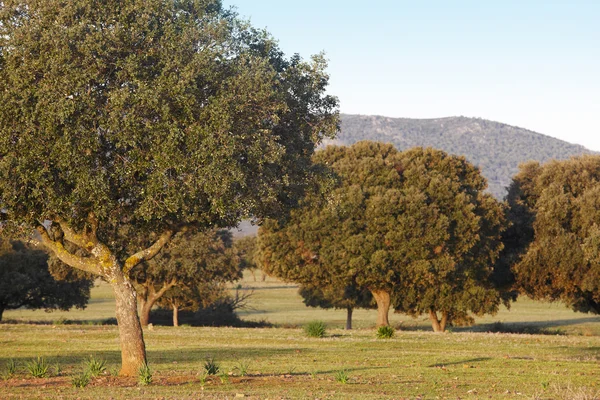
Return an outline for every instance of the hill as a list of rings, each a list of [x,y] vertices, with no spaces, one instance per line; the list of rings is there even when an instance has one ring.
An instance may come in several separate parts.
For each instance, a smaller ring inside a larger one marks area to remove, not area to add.
[[[477,118],[455,117],[428,119],[391,118],[379,116],[369,116],[341,114],[341,133],[333,143],[349,145],[361,140],[370,140],[393,143],[400,151],[417,146],[438,148],[452,154],[463,155],[471,162],[480,167],[484,176],[488,179],[490,192],[499,199],[503,198],[513,175],[517,172],[520,163],[530,160],[544,162],[554,159],[565,159],[578,154],[594,153],[582,146],[568,143],[539,133],[497,122]]]

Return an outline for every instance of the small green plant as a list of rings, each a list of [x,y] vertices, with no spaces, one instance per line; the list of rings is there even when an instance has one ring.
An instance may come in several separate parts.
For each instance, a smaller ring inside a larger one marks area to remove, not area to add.
[[[249,367],[249,362],[245,361],[242,361],[238,363],[238,364],[235,368],[239,373],[240,376],[244,376],[247,375]]]
[[[14,359],[9,359],[6,363],[6,371],[5,375],[7,378],[11,378],[12,377],[16,374],[17,370],[17,364]]]
[[[143,386],[148,385],[152,383],[152,373],[150,368],[146,363],[139,368],[138,375],[138,383]]]
[[[377,330],[376,336],[380,339],[388,339],[393,337],[394,333],[394,329],[390,326],[380,326]]]
[[[102,359],[98,359],[91,355],[88,359],[84,361],[85,370],[89,373],[90,377],[96,377],[100,375],[106,371],[106,361]]]
[[[55,362],[53,366],[54,371],[54,375],[56,376],[60,376],[62,372],[61,367],[59,362]]]
[[[326,330],[326,326],[324,322],[320,321],[312,321],[307,324],[304,329],[307,336],[310,337],[321,338],[325,336]]]
[[[349,379],[349,375],[347,370],[346,369],[342,369],[335,372],[334,377],[335,381],[339,383],[344,384],[348,383]]]
[[[49,365],[43,357],[36,357],[38,358],[26,363],[26,368],[29,372],[32,377],[39,378],[45,378],[48,374]]]
[[[71,382],[72,386],[76,388],[85,388],[90,382],[90,376],[88,371],[83,371],[83,372],[73,377],[72,376]]]
[[[549,388],[549,384],[551,384],[547,381],[542,381],[541,384],[544,390],[548,389]]]
[[[221,383],[225,384],[229,383],[229,375],[225,372],[223,371],[218,375],[221,382]]]
[[[205,363],[204,364],[204,368],[207,374],[210,375],[216,375],[220,372],[220,367],[218,363],[212,357],[208,359],[207,359]]]
[[[206,371],[199,376],[199,380],[201,387],[204,387],[207,381],[208,374]]]

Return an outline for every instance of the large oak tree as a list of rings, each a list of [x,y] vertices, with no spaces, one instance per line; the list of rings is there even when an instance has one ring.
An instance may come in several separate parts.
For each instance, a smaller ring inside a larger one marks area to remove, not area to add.
[[[338,185],[326,196],[311,194],[285,224],[268,220],[259,231],[260,260],[267,272],[288,280],[311,286],[331,286],[364,288],[370,290],[378,306],[377,325],[389,325],[388,314],[391,304],[401,311],[417,315],[423,313],[429,314],[435,331],[443,331],[452,320],[464,320],[469,312],[482,313],[496,311],[502,299],[491,281],[494,263],[502,246],[499,239],[503,226],[503,211],[501,205],[485,192],[486,183],[479,171],[462,157],[452,156],[438,150],[417,148],[400,153],[390,145],[370,142],[360,142],[350,147],[328,147],[314,155],[315,162],[330,167],[338,177]]]
[[[521,239],[507,242],[507,256],[512,264],[518,288],[533,298],[549,300],[561,300],[577,311],[600,313],[600,156],[582,156],[562,161],[553,161],[545,164],[529,163],[522,166],[520,172],[515,176],[507,199],[511,207],[510,217],[516,232],[512,237]]]
[[[201,228],[236,225],[243,216],[262,217],[282,212],[294,203],[312,179],[310,157],[320,140],[337,132],[337,100],[324,93],[328,81],[323,57],[317,56],[307,63],[296,56],[286,60],[269,34],[255,30],[216,0],[71,0],[4,0],[0,9],[0,214],[14,225],[35,227],[40,241],[66,264],[104,278],[114,287],[122,353],[121,375],[134,375],[146,361],[145,345],[137,311],[136,296],[129,275],[133,267],[153,257],[177,231],[191,225]],[[50,235],[50,225],[61,234]]]

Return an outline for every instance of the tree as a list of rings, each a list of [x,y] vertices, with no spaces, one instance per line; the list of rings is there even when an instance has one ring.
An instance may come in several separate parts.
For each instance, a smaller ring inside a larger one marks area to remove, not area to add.
[[[154,257],[176,232],[191,226],[199,229],[235,226],[242,217],[277,215],[295,204],[315,173],[309,159],[322,137],[334,135],[338,128],[337,99],[324,94],[328,79],[324,71],[326,64],[321,55],[306,63],[296,56],[286,60],[269,34],[252,28],[215,0],[104,0],[101,4],[82,0],[6,0],[0,10],[0,209],[13,227],[36,227],[41,242],[67,265],[102,277],[114,287],[122,355],[121,375],[135,375],[147,359],[130,272],[135,266]],[[69,251],[67,243],[75,245],[84,255]],[[60,233],[51,236],[47,220]]]
[[[257,237],[253,235],[251,236],[245,236],[235,240],[234,242],[234,246],[237,250],[241,258],[241,263],[242,269],[246,269],[250,271],[253,277],[254,281],[256,281],[256,272],[260,270],[259,266],[255,259],[256,250],[257,242]],[[266,280],[266,274],[263,272],[261,272],[261,280],[264,281]]]
[[[65,311],[75,307],[82,309],[86,307],[90,294],[90,290],[93,285],[93,280],[79,274],[71,274],[67,276],[62,276],[63,280],[56,280],[49,269],[47,253],[18,241],[0,240],[0,321],[4,311],[24,307],[31,309],[43,309],[47,311],[60,309]]]
[[[159,306],[163,308],[171,308],[173,311],[173,326],[179,326],[179,322],[178,311],[183,310],[197,311],[199,308],[209,306],[227,295],[224,285],[219,282],[213,282],[207,281],[205,282],[196,282],[188,286],[176,286],[166,291],[165,295],[158,299]]]
[[[341,286],[336,286],[322,287],[318,285],[301,285],[298,293],[302,296],[304,304],[311,307],[345,309],[347,313],[345,329],[352,330],[352,316],[355,308],[373,308],[373,298],[370,292],[365,289],[360,290],[356,287],[350,286],[345,287]]]
[[[232,245],[232,234],[226,230],[211,229],[206,231],[195,232],[191,230],[177,235],[169,242],[161,250],[154,258],[133,268],[131,274],[140,302],[140,321],[143,326],[147,326],[151,309],[157,301],[169,290],[177,287],[181,291],[190,288],[233,281],[241,278],[240,259]]]
[[[435,331],[443,331],[449,322],[465,318],[468,312],[483,313],[496,311],[501,300],[498,291],[490,282],[494,264],[502,247],[500,236],[503,226],[503,210],[500,204],[484,191],[486,183],[478,170],[461,157],[451,156],[439,150],[416,148],[400,153],[390,145],[371,142],[361,142],[349,147],[329,147],[314,155],[315,162],[329,166],[339,176],[339,184],[328,196],[308,195],[301,208],[293,212],[286,225],[268,220],[259,231],[260,258],[267,272],[291,281],[313,286],[354,287],[368,289],[377,303],[378,312],[377,325],[389,325],[388,314],[393,301],[397,309],[416,315],[428,312]]]
[[[511,259],[518,288],[532,298],[550,300],[561,300],[577,311],[600,313],[600,183],[600,156],[583,156],[564,161],[552,161],[543,165],[532,163],[524,165],[514,178],[508,200],[512,210],[511,217],[513,224],[521,233],[521,242],[512,245]]]

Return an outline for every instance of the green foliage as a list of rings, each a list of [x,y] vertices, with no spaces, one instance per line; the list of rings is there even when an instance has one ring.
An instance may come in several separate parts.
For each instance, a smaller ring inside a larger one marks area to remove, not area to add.
[[[150,385],[152,382],[152,373],[150,367],[146,364],[145,364],[139,368],[138,373],[138,384],[143,386]]]
[[[88,301],[93,282],[90,278],[69,277],[65,280],[56,280],[49,269],[47,253],[19,241],[10,241],[0,237],[0,321],[3,311],[23,307],[30,309],[67,310],[73,307],[84,309]]]
[[[290,219],[283,224],[267,220],[259,231],[259,253],[263,268],[269,273],[287,280],[321,288],[354,288],[359,291],[368,290],[381,296],[382,311],[385,307],[385,296],[392,296],[393,305],[397,310],[416,315],[441,313],[442,331],[450,321],[467,321],[469,312],[480,314],[496,312],[502,299],[498,290],[491,281],[494,264],[502,247],[500,234],[504,227],[503,208],[492,196],[484,192],[486,182],[477,169],[462,157],[453,156],[437,150],[417,148],[398,153],[391,145],[369,142],[360,142],[350,147],[329,147],[315,154],[314,162],[331,168],[338,177],[338,184],[326,197],[315,193],[306,196],[301,208],[292,212]]]
[[[98,359],[91,355],[90,354],[89,358],[84,361],[85,371],[92,377],[96,377],[102,374],[106,371],[106,361],[103,359]]]
[[[416,146],[437,148],[451,154],[463,155],[473,164],[479,167],[489,183],[489,190],[498,199],[503,199],[512,177],[517,173],[519,164],[532,160],[546,162],[555,159],[566,159],[572,156],[589,153],[585,148],[527,130],[502,123],[478,118],[456,117],[424,119],[391,118],[375,116],[351,115],[341,115],[341,132],[338,138],[339,142],[348,145],[364,140],[379,141],[392,143],[398,150],[405,150]]]
[[[237,364],[236,369],[241,377],[247,375],[249,368],[250,363],[247,361],[241,361]]]
[[[220,369],[220,365],[211,357],[212,358],[207,359],[204,364],[204,368],[205,372],[209,375],[216,375],[219,373]]]
[[[49,365],[43,357],[38,357],[30,361],[25,364],[27,370],[33,378],[44,378],[48,376]]]
[[[334,378],[336,382],[343,384],[347,384],[349,380],[349,374],[347,370],[346,369],[342,369],[340,370],[339,370],[334,373]]]
[[[308,337],[321,338],[325,336],[326,332],[326,325],[324,322],[320,321],[312,321],[305,325],[304,329],[305,333]]]
[[[393,337],[394,335],[394,328],[390,326],[381,326],[377,329],[376,336],[379,339],[388,339]]]
[[[581,156],[565,161],[553,161],[543,165],[535,164],[524,165],[520,173],[515,176],[508,200],[511,207],[509,215],[514,226],[522,233],[521,242],[513,241],[506,246],[512,251],[507,253],[507,263],[512,264],[518,287],[525,293],[534,298],[550,300],[561,300],[575,310],[587,312],[600,313],[600,199],[600,156]]]
[[[84,371],[72,377],[71,382],[72,386],[75,388],[85,388],[90,382],[90,375],[88,371]]]
[[[6,362],[5,367],[5,372],[4,377],[7,378],[11,378],[16,374],[18,366],[15,360],[11,358]]]

